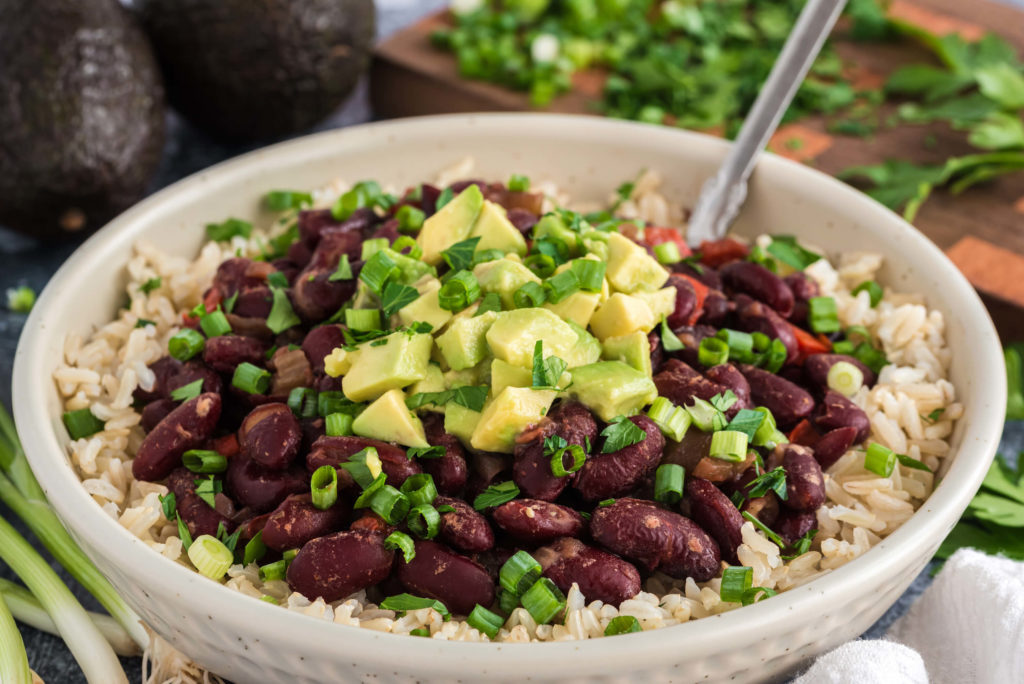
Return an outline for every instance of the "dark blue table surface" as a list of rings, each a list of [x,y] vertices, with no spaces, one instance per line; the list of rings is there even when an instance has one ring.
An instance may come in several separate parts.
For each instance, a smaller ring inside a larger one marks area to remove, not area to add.
[[[29,285],[38,292],[42,290],[49,278],[80,243],[46,244],[17,235],[0,227],[0,296],[8,288],[19,285]],[[258,146],[225,145],[197,131],[172,112],[168,114],[168,136],[163,163],[152,186],[154,191],[203,168]],[[21,628],[32,668],[49,684],[71,684],[85,681],[73,658],[60,639],[27,627]],[[386,35],[446,3],[438,0],[378,0],[378,35]],[[11,405],[10,379],[14,353],[25,315],[9,313],[0,304],[0,400],[7,406]],[[316,130],[355,124],[370,120],[371,116],[364,82],[350,100]],[[891,609],[864,636],[880,637],[892,622],[903,614],[916,597],[928,586],[930,580],[927,569]],[[1002,453],[1015,454],[1024,449],[1024,423],[1008,425],[1003,437]],[[99,609],[94,600],[77,586],[60,567],[54,564],[55,568],[90,609]],[[141,659],[122,659],[131,682],[139,682],[141,677]],[[16,518],[0,504],[0,515],[13,522]],[[0,577],[15,579],[6,567],[0,567]],[[1009,0],[1010,4],[1024,4],[1024,0]]]

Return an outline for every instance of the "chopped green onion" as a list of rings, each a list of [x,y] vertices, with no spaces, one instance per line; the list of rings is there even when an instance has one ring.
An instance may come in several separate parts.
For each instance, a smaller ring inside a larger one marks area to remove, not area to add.
[[[224,472],[227,468],[227,460],[225,456],[213,450],[202,450],[194,449],[185,451],[182,456],[182,463],[190,471],[203,474]]]
[[[430,637],[431,635],[430,629],[425,627],[411,630],[409,633],[410,636],[423,637]]]
[[[690,415],[692,423],[699,429],[704,432],[711,432],[724,428],[727,423],[724,413],[707,401],[694,396],[694,404],[691,406],[686,406],[685,409]]]
[[[318,411],[318,396],[315,389],[304,387],[297,387],[290,390],[287,400],[287,404],[296,417],[303,418],[316,418]]]
[[[379,184],[374,181],[362,181],[357,183],[348,191],[342,194],[336,201],[331,210],[333,216],[336,220],[343,221],[347,219],[358,209],[375,206],[382,198],[382,194]]]
[[[565,608],[565,596],[551,580],[545,577],[540,577],[521,597],[521,602],[524,607],[538,624],[547,624],[559,613]]]
[[[445,620],[450,616],[450,612],[443,603],[435,599],[415,596],[407,593],[403,593],[385,598],[379,605],[382,609],[405,613],[406,612],[420,610],[426,608],[432,609],[440,613]]]
[[[514,192],[525,192],[529,191],[531,183],[529,177],[519,174],[512,174],[507,185],[508,190]]]
[[[400,490],[408,498],[411,505],[416,506],[427,504],[432,504],[438,495],[433,478],[429,473],[418,473],[407,478],[401,485]]]
[[[886,478],[891,476],[895,467],[897,460],[896,454],[889,448],[876,442],[872,442],[867,448],[865,456],[864,468],[869,471]]]
[[[202,335],[196,331],[190,328],[183,328],[169,339],[168,344],[168,350],[170,355],[174,358],[180,361],[185,361],[195,356],[204,350],[205,341]]]
[[[685,473],[683,466],[671,463],[659,465],[655,475],[654,497],[657,501],[664,504],[673,505],[679,502],[682,498]],[[715,433],[716,436],[723,433]]]
[[[513,596],[519,597],[532,586],[540,577],[542,573],[542,567],[527,551],[519,550],[502,565],[499,574],[499,584],[507,592]]]
[[[550,459],[550,466],[552,473],[555,477],[564,477],[579,470],[583,465],[586,459],[586,454],[583,448],[578,445],[571,445],[560,449],[553,454]],[[567,469],[564,464],[564,457],[566,453],[570,454],[573,459],[572,465]]]
[[[481,293],[479,284],[475,276],[467,270],[460,270],[452,275],[440,289],[438,293],[438,302],[440,307],[448,311],[458,312],[480,299]]]
[[[604,636],[612,636],[629,633],[642,632],[641,627],[636,617],[631,615],[620,615],[610,620],[604,632]]]
[[[743,593],[752,586],[753,574],[753,568],[742,566],[731,566],[724,569],[722,574],[720,596],[723,601],[739,603],[742,599]]]
[[[264,594],[259,597],[261,601],[269,603],[273,605],[280,605],[277,599],[269,595]]]
[[[829,388],[847,397],[853,396],[863,386],[863,373],[858,367],[851,363],[846,361],[839,361],[830,368],[827,375],[827,384]]]
[[[748,362],[752,360],[753,354],[754,339],[752,335],[745,332],[729,329],[721,329],[716,334],[716,338],[725,342],[729,350],[729,357],[741,362]]]
[[[841,340],[833,343],[832,348],[832,352],[836,354],[847,355],[852,355],[856,347],[854,343],[848,340]]]
[[[327,436],[348,436],[353,434],[352,429],[353,415],[345,413],[332,413],[325,417],[325,432]]]
[[[397,531],[390,534],[384,541],[385,547],[389,549],[398,550],[402,552],[405,564],[411,562],[416,555],[414,542],[410,536],[402,532]]]
[[[711,457],[732,462],[743,462],[747,456],[748,437],[745,432],[726,430],[721,430],[712,435],[710,450]]]
[[[400,277],[401,269],[388,253],[387,249],[375,253],[365,262],[360,272],[359,279],[364,282],[372,292],[379,295],[389,280]]]
[[[769,409],[765,407],[756,407],[754,410],[764,414],[764,420],[757,429],[752,440],[754,446],[773,448],[778,444],[788,442],[786,436],[777,429],[776,422],[773,415]]]
[[[468,624],[493,640],[498,634],[505,621],[502,617],[477,604],[466,619]]]
[[[720,339],[712,337],[708,337],[701,340],[698,349],[698,360],[700,364],[706,367],[710,367],[722,364],[728,361],[730,348],[727,343]]]
[[[398,230],[402,233],[415,233],[421,229],[425,218],[425,214],[422,210],[410,205],[403,205],[396,212],[395,217],[398,222]]]
[[[786,544],[776,533],[761,522],[758,518],[748,511],[742,511],[741,513],[742,517],[749,521],[771,541],[781,548],[786,548]]]
[[[769,347],[760,361],[759,365],[767,371],[773,373],[777,373],[785,363],[788,353],[784,343],[779,339],[772,339]]]
[[[667,318],[663,317],[660,324],[660,334],[662,346],[665,351],[677,351],[686,348],[683,343],[669,327],[667,323]]]
[[[234,562],[233,554],[221,541],[210,535],[203,534],[195,539],[187,552],[189,559],[199,573],[211,579],[218,580],[222,578]]]
[[[262,539],[262,530],[259,530],[254,537],[247,542],[244,548],[243,555],[243,564],[247,566],[252,563],[257,562],[263,558],[267,552],[267,548]]]
[[[555,260],[551,255],[540,253],[529,256],[524,260],[524,264],[535,274],[542,279],[548,277],[553,274],[557,265]]]
[[[492,261],[498,260],[503,258],[505,254],[501,249],[486,249],[475,252],[473,259],[473,266]]]
[[[271,290],[273,300],[271,310],[266,320],[266,325],[273,333],[278,334],[301,323],[300,319],[294,311],[291,302],[285,289],[274,286]]]
[[[762,596],[766,599],[777,595],[778,592],[770,588],[758,586],[760,587],[751,587],[745,590],[741,597],[741,602],[744,606],[759,602]]]
[[[531,281],[524,284],[515,291],[513,295],[513,302],[517,308],[539,307],[545,302],[545,293],[543,287],[535,282]]]
[[[674,264],[680,262],[682,258],[679,248],[676,242],[670,240],[654,246],[654,254],[659,263],[666,265]]]
[[[820,333],[831,333],[840,331],[840,324],[835,300],[831,297],[813,297],[808,300],[809,309],[808,314],[808,320],[810,328],[815,332]]]
[[[853,353],[854,358],[860,361],[875,373],[879,373],[883,367],[889,363],[888,359],[883,352],[874,348],[869,343],[865,342],[858,345]]]
[[[20,287],[8,289],[6,293],[7,299],[7,306],[10,311],[18,313],[28,313],[34,305],[36,298],[36,294],[33,289],[27,286],[18,286]]]
[[[76,440],[88,437],[103,430],[105,426],[104,422],[91,413],[90,409],[86,408],[73,411],[65,412],[62,416],[62,420],[72,440]]]
[[[423,254],[422,249],[415,239],[405,235],[396,238],[391,247],[392,250],[401,254],[403,249],[410,248],[409,254],[403,254],[403,256],[407,256],[413,259],[419,259]]]
[[[344,393],[340,391],[326,390],[328,391],[319,392],[316,399],[317,407],[316,412],[318,416],[325,417],[336,412],[349,412],[349,410],[354,404],[344,396]]]
[[[248,362],[243,362],[237,366],[234,372],[232,380],[232,386],[250,394],[265,394],[268,390],[270,385],[271,375],[268,371],[252,364]]]
[[[340,466],[346,469],[352,474],[354,479],[364,487],[363,491],[357,498],[353,505],[354,510],[369,507],[375,494],[383,488],[386,482],[386,474],[381,472],[377,475],[372,477],[368,484],[362,485],[361,480],[355,466],[359,465],[363,465],[368,474],[370,469],[363,464],[350,462],[340,464]],[[374,448],[374,454],[376,458],[376,451]]]
[[[265,582],[273,580],[285,580],[288,563],[285,559],[282,559],[263,566],[259,567],[259,576],[261,580]]]
[[[265,203],[270,211],[285,211],[291,209],[298,209],[312,204],[312,195],[309,193],[291,190],[275,190],[267,193],[264,198]]]
[[[240,236],[245,238],[249,238],[252,232],[253,227],[251,223],[237,218],[230,218],[219,224],[206,224],[206,230],[207,234],[210,239],[217,242],[221,242],[230,241],[233,237]]]
[[[336,270],[328,278],[329,283],[341,280],[349,280],[353,278],[353,274],[349,258],[347,254],[342,254],[339,260]]]
[[[351,330],[359,332],[363,332],[381,329],[380,309],[347,309],[345,312],[345,318],[346,326]]]
[[[310,484],[313,506],[321,510],[326,510],[334,506],[338,498],[338,488],[337,471],[334,466],[324,465],[316,469],[312,475]]]
[[[203,379],[201,378],[178,388],[170,392],[170,399],[177,401],[187,401],[198,396],[202,391],[203,383]]]
[[[498,590],[498,604],[501,611],[507,615],[510,615],[512,611],[519,606],[519,596],[516,595],[499,587]]]
[[[759,352],[765,351],[769,349],[771,344],[771,339],[764,333],[754,331],[756,332],[750,333],[753,343],[753,350]]]
[[[580,289],[589,292],[600,292],[603,288],[606,265],[604,262],[592,259],[577,259],[571,262],[571,270],[575,273],[580,284]]]
[[[883,297],[883,289],[876,281],[864,281],[855,287],[851,292],[855,296],[864,291],[868,292],[870,304],[872,308],[876,307],[881,301]]]
[[[419,537],[423,539],[433,539],[439,533],[440,519],[440,514],[436,508],[430,504],[420,504],[411,508],[406,519],[406,523],[409,529]]]
[[[362,245],[361,260],[367,261],[375,254],[380,251],[389,247],[390,241],[386,238],[376,238],[363,241]]]
[[[543,283],[547,300],[553,303],[557,303],[563,300],[580,289],[580,284],[578,278],[572,270],[568,269],[552,276]]]
[[[404,519],[410,508],[409,498],[392,486],[385,484],[370,498],[369,507],[389,524],[397,524]]]
[[[869,330],[865,326],[859,325],[854,325],[846,329],[845,334],[846,339],[855,344],[866,342],[870,343],[872,338]]]
[[[199,324],[207,338],[215,337],[225,335],[231,332],[231,327],[224,313],[219,309],[201,316],[200,315]]]

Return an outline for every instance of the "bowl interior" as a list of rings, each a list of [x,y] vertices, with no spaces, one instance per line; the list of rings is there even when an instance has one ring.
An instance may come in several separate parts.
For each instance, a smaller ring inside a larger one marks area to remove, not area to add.
[[[594,118],[502,114],[437,117],[380,124],[330,132],[260,150],[195,175],[151,197],[119,217],[77,251],[46,288],[27,324],[17,352],[15,371],[16,420],[35,472],[62,517],[92,557],[124,554],[125,572],[138,580],[154,573],[181,592],[185,586],[198,599],[223,608],[238,629],[252,629],[252,620],[277,619],[297,641],[316,640],[321,624],[300,615],[263,612],[277,609],[224,590],[149,551],[101,512],[79,485],[65,455],[67,436],[60,423],[61,403],[50,376],[61,360],[63,340],[70,333],[85,335],[112,317],[122,299],[125,265],[137,240],[146,240],[174,255],[192,258],[204,239],[203,225],[231,216],[258,217],[261,195],[274,188],[315,188],[334,178],[376,180],[402,187],[434,178],[440,170],[470,155],[477,161],[471,177],[505,180],[511,172],[527,174],[536,182],[551,179],[577,199],[600,200],[644,168],[659,170],[664,178],[663,193],[672,200],[691,205],[704,181],[717,167],[728,144],[706,136]],[[813,594],[867,591],[906,561],[934,548],[958,517],[983,476],[998,441],[1006,392],[998,341],[985,309],[967,282],[934,245],[886,209],[831,178],[768,154],[752,178],[748,200],[734,229],[747,236],[765,232],[790,233],[826,248],[830,254],[870,249],[886,257],[881,279],[898,290],[928,292],[929,305],[945,314],[948,344],[955,352],[950,376],[966,409],[952,440],[958,453],[941,486],[916,516],[867,556],[813,583]],[[735,614],[607,643],[582,642],[573,648],[587,650],[589,667],[602,668],[624,642],[634,649],[679,648],[683,628],[688,648],[729,640],[791,616],[795,606],[810,607],[811,592],[793,591]],[[531,653],[559,672],[565,668],[559,644]],[[345,637],[353,645],[374,643],[382,635],[347,629]],[[457,661],[465,665],[477,657],[483,665],[495,654],[486,647],[473,655],[465,648]],[[401,644],[411,655],[429,647],[416,639]],[[459,647],[447,643],[430,649]]]

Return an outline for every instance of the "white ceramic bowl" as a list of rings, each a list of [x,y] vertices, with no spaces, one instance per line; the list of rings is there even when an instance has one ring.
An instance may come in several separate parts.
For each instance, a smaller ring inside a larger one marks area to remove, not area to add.
[[[57,512],[90,557],[155,631],[211,670],[239,682],[366,680],[392,682],[472,680],[655,681],[749,681],[780,677],[810,657],[864,632],[896,599],[920,571],[965,508],[986,472],[1000,435],[1007,390],[999,343],[990,318],[970,285],[935,245],[891,212],[846,185],[806,167],[767,154],[754,175],[738,232],[791,232],[831,251],[872,249],[886,256],[881,280],[901,290],[924,292],[946,318],[948,342],[954,353],[951,376],[966,410],[953,436],[953,463],[935,492],[903,527],[858,559],[812,583],[750,607],[666,629],[608,639],[542,644],[474,644],[410,638],[326,623],[237,594],[153,552],[104,514],[80,485],[68,462],[59,398],[51,378],[68,332],[86,333],[113,317],[123,295],[125,264],[136,241],[143,238],[175,254],[193,257],[203,240],[206,220],[256,214],[262,193],[278,187],[318,187],[333,178],[376,179],[401,186],[433,178],[440,169],[470,154],[477,159],[476,177],[503,179],[513,172],[556,181],[576,198],[599,199],[643,167],[662,171],[668,196],[691,203],[726,152],[727,143],[715,138],[658,127],[591,118],[528,114],[444,116],[382,123],[324,133],[256,151],[194,175],[139,203],[86,242],[51,279],[27,322],[17,352],[14,373],[15,417],[33,468]]]

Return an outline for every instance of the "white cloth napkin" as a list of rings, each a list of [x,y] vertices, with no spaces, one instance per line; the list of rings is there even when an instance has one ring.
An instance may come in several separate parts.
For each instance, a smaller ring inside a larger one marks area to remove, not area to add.
[[[950,558],[936,579],[905,615],[891,627],[884,640],[860,640],[847,643],[823,656],[793,684],[976,684],[1024,682],[1024,563],[986,555],[971,549],[961,549]]]

